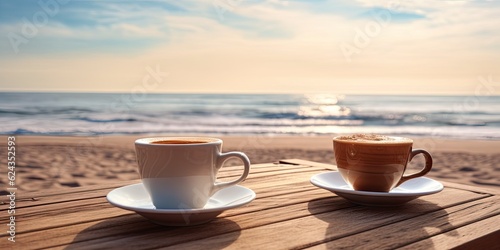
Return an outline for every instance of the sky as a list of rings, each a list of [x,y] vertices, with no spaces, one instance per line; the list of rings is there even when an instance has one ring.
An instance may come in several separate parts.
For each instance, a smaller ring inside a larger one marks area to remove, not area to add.
[[[381,1],[375,0],[303,1],[281,0],[210,0],[206,1],[114,0],[102,1],[80,0],[2,0],[0,7],[0,91],[130,92],[263,93],[401,94],[500,95],[500,1],[477,0],[473,1],[399,0]]]

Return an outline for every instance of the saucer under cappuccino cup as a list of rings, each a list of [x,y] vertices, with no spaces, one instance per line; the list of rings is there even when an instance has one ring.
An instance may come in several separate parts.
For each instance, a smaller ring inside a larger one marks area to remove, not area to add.
[[[333,147],[338,170],[343,178],[354,190],[361,191],[388,192],[404,182],[410,179],[422,176],[428,173],[432,167],[432,157],[427,151],[420,149],[412,149],[413,143],[412,139],[402,137],[362,134],[357,134],[353,135],[341,136],[333,138]],[[419,172],[408,175],[404,175],[408,163],[412,158],[421,153],[425,158],[425,167]]]
[[[250,170],[250,162],[247,156],[241,152],[234,152],[222,153],[222,140],[217,138],[195,137],[158,137],[139,139],[135,141],[135,147],[140,176],[144,186],[156,208],[165,209],[188,209],[203,208],[214,193],[222,189],[239,183],[246,179]],[[243,163],[244,167],[242,175],[230,182],[216,182],[218,172],[228,158],[239,158]]]

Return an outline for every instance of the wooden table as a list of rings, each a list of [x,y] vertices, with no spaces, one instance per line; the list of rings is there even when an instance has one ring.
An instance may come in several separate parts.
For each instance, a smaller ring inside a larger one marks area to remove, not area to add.
[[[114,207],[107,202],[105,196],[112,189],[140,181],[110,181],[109,185],[104,185],[52,190],[34,193],[16,193],[16,243],[7,240],[6,225],[9,221],[8,210],[8,197],[1,197],[1,226],[0,249],[66,248],[99,249],[147,249],[163,247],[175,249],[197,248],[210,249],[228,248],[233,249],[288,249],[307,248],[320,249],[357,248],[380,249],[394,248],[413,249],[445,249],[457,247],[462,248],[487,249],[500,248],[500,198],[497,190],[489,190],[476,187],[444,182],[445,189],[440,193],[419,198],[399,207],[369,207],[352,204],[328,191],[310,185],[310,176],[336,168],[332,165],[293,159],[273,163],[252,165],[250,177],[242,184],[256,192],[258,198],[246,206],[226,211],[207,224],[187,227],[165,227],[154,224],[133,212]],[[221,175],[237,176],[237,167],[228,167]]]

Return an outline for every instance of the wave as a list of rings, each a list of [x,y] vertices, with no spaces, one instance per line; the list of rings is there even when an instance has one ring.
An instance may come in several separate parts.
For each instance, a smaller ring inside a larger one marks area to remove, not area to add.
[[[421,137],[444,138],[483,139],[491,139],[500,140],[500,135],[497,130],[484,127],[480,127],[481,129],[470,127],[465,128],[453,126],[439,127],[390,127],[386,126],[368,127],[329,126],[283,127],[262,127],[249,126],[227,127],[210,127],[193,125],[185,126],[154,126],[130,127],[117,127],[109,129],[89,128],[85,130],[72,128],[61,130],[52,130],[49,128],[22,128],[11,131],[0,131],[0,134],[13,135],[63,135],[92,136],[118,134],[128,135],[139,134],[172,134],[195,135],[263,135],[269,136],[288,135],[308,136],[321,135],[333,136],[338,134],[367,133],[387,134],[399,136]]]
[[[98,119],[86,117],[79,117],[77,118],[71,118],[69,119],[84,121],[88,122],[103,123],[107,123],[124,122],[137,122],[141,120],[134,118],[118,118],[102,119]]]
[[[12,110],[0,109],[0,114],[4,114],[11,115],[9,114],[16,115],[34,115],[38,114],[38,112],[25,110]]]
[[[33,115],[54,115],[65,114],[84,113],[88,113],[95,112],[95,110],[83,108],[51,108],[31,107],[25,107],[21,109],[0,109],[0,115],[4,114],[7,115],[18,115],[22,116],[24,115],[28,116]]]
[[[483,121],[465,120],[452,120],[448,121],[446,121],[444,122],[448,125],[459,126],[486,126],[487,124],[487,123]]]
[[[287,95],[253,95],[161,94],[148,95],[139,101],[117,105],[116,100],[123,100],[124,94],[52,94],[40,95],[19,93],[13,94],[0,93],[0,134],[82,135],[163,133],[180,134],[212,134],[319,135],[343,133],[369,132],[391,134],[407,134],[415,136],[426,136],[500,138],[500,98],[479,99],[478,103],[468,103],[466,97],[449,97],[417,96],[334,96],[329,95],[315,96]],[[14,106],[14,102],[21,105]]]

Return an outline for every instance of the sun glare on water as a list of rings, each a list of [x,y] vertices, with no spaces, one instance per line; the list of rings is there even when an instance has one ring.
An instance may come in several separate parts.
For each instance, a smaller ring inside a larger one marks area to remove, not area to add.
[[[298,115],[308,117],[340,117],[347,116],[351,114],[351,110],[347,107],[340,105],[339,102],[345,97],[341,95],[327,94],[317,94],[313,95],[304,95],[308,105],[303,105],[299,108]]]

